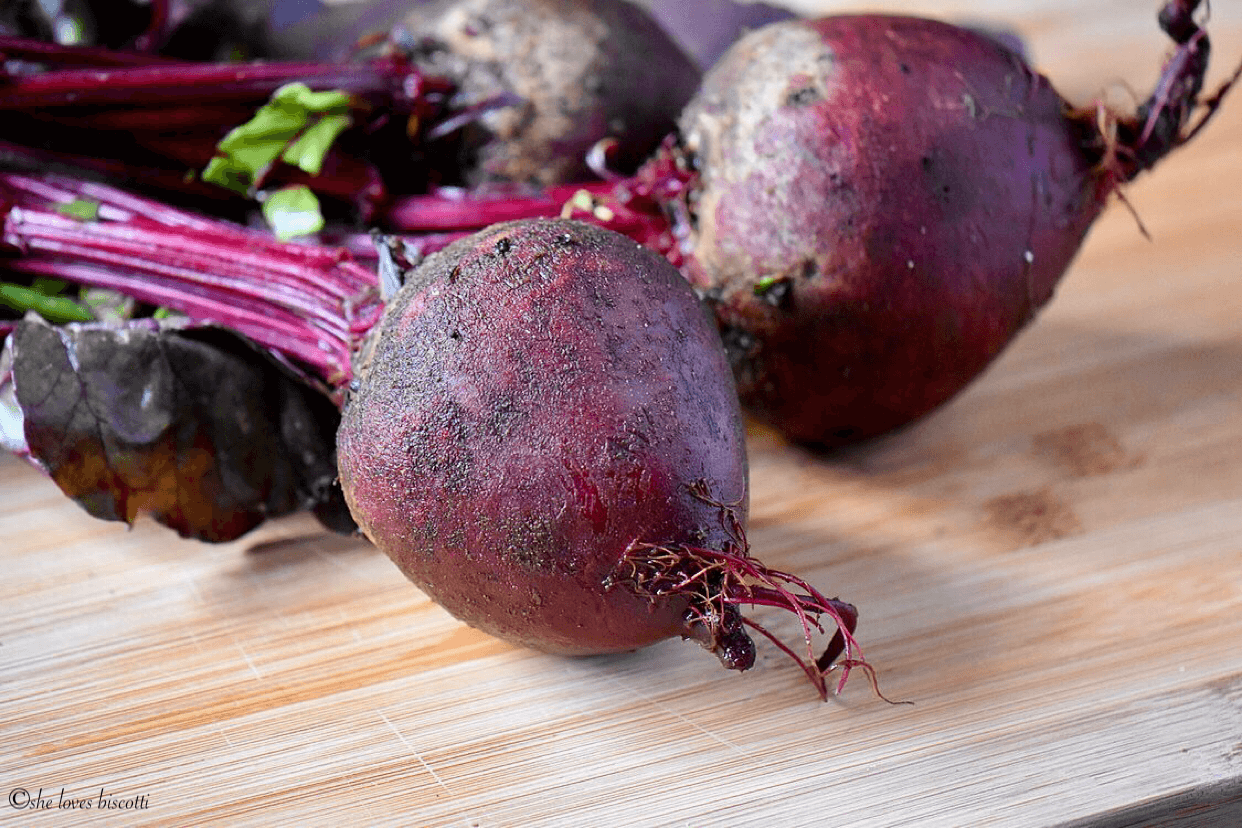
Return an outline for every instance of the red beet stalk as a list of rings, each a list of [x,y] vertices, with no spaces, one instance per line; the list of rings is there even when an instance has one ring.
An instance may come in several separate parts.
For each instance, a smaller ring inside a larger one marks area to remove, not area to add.
[[[70,46],[27,38],[0,35],[0,54],[8,59],[21,59],[33,62],[53,62],[61,66],[75,65],[101,67],[142,66],[185,63],[180,60],[146,53],[111,49],[102,47]]]
[[[496,222],[526,218],[555,217],[571,218],[603,226],[629,237],[665,255],[675,265],[681,265],[681,245],[687,221],[684,200],[695,177],[670,137],[650,160],[631,177],[621,178],[598,166],[596,170],[604,181],[554,186],[535,192],[516,187],[492,187],[472,191],[445,187],[429,194],[397,198],[380,218],[383,224],[394,231],[421,234],[449,231],[459,233],[473,232]]]
[[[410,106],[432,91],[446,92],[450,88],[443,81],[423,77],[404,61],[393,57],[362,63],[304,63],[292,62],[229,64],[178,63],[53,71],[39,75],[17,77],[0,88],[0,109],[23,110],[38,108],[119,105],[133,106],[138,99],[144,107],[191,100],[197,105],[228,101],[250,105],[261,103],[279,87],[299,80],[320,89],[342,91],[365,100],[374,99],[395,106]]]
[[[64,279],[82,285],[112,289],[139,300],[186,314],[196,324],[227,327],[311,370],[333,388],[339,388],[351,378],[350,358],[355,337],[373,324],[381,309],[375,274],[342,249],[279,242],[260,232],[202,217],[106,186],[55,176],[34,177],[0,173],[0,208],[4,217],[0,247],[18,255],[3,264],[13,272]],[[98,220],[84,222],[57,209],[78,200],[98,204]]]

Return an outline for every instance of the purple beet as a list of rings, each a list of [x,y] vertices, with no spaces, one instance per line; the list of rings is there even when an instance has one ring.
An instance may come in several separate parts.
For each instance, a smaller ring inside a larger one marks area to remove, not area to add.
[[[678,272],[658,255],[613,232],[577,222],[536,220],[494,226],[432,255],[409,276],[365,346],[338,434],[338,466],[347,502],[364,533],[438,603],[472,626],[522,645],[558,653],[585,654],[630,650],[673,636],[697,639],[733,670],[751,666],[754,649],[739,604],[777,605],[801,617],[810,645],[811,617],[824,613],[838,623],[838,633],[821,659],[795,657],[824,694],[824,670],[844,648],[846,669],[858,665],[852,643],[853,607],[823,597],[797,578],[769,570],[748,555],[744,533],[747,497],[745,444],[736,394],[714,327]]]
[[[978,375],[1047,302],[1092,224],[1119,187],[1191,137],[1218,105],[1223,89],[1205,103],[1197,100],[1208,61],[1208,38],[1191,17],[1197,2],[1171,2],[1161,14],[1161,25],[1179,44],[1150,100],[1131,116],[1073,109],[1020,56],[986,35],[932,20],[884,16],[847,16],[773,24],[744,38],[717,64],[680,120],[683,150],[697,175],[681,200],[690,217],[683,269],[716,310],[745,406],[796,440],[827,445],[884,433],[933,410]]]
[[[513,180],[543,185],[591,178],[587,157],[595,143],[607,138],[620,138],[611,159],[621,169],[634,170],[674,127],[677,115],[696,90],[701,76],[696,66],[652,18],[627,0],[446,0],[429,4],[415,3],[401,23],[411,39],[413,60],[425,73],[450,78],[457,87],[452,106],[463,111],[492,102],[502,102],[463,124],[456,165],[468,184]]]

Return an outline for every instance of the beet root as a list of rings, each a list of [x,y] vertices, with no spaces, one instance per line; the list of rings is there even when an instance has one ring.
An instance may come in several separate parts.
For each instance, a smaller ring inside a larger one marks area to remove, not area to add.
[[[1160,22],[1178,45],[1155,95],[1133,116],[1073,111],[1045,79],[993,38],[935,21],[891,16],[847,16],[773,24],[744,38],[713,69],[681,120],[683,143],[700,175],[686,203],[692,217],[684,269],[716,309],[745,406],[796,440],[828,445],[883,433],[917,418],[947,400],[983,370],[1049,299],[1089,228],[1118,186],[1189,138],[1208,55],[1207,37],[1191,19],[1196,2],[1172,2]],[[1219,102],[1219,95],[1205,104],[1209,115]]]
[[[767,569],[748,555],[744,535],[747,466],[737,398],[717,334],[703,308],[676,270],[658,255],[613,232],[577,222],[539,219],[493,226],[430,256],[408,276],[363,353],[338,434],[338,465],[347,501],[363,532],[432,598],[465,623],[524,646],[567,655],[627,651],[673,636],[694,637],[735,670],[750,667],[754,651],[739,604],[781,605],[801,617],[808,643],[821,615],[839,627],[823,658],[794,656],[823,693],[825,672],[839,653],[845,670],[862,664],[852,637],[854,608],[819,594],[795,577]]]
[[[456,83],[455,110],[484,109],[477,117],[466,118],[457,138],[458,166],[470,185],[501,181],[546,185],[591,178],[586,158],[594,145],[605,138],[618,138],[610,161],[623,171],[636,168],[674,127],[677,116],[697,88],[701,75],[693,62],[649,15],[625,0],[449,0],[413,8],[403,22],[414,39],[413,59],[424,71],[451,78]]]

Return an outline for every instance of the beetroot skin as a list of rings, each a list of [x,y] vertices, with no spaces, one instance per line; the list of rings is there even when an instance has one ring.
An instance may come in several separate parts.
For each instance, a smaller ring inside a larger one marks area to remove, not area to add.
[[[1207,38],[1189,18],[1197,3],[1173,3],[1162,12],[1161,23],[1180,45],[1155,95],[1128,121],[1100,111],[1074,113],[1045,79],[993,38],[932,20],[884,16],[847,16],[772,24],[742,39],[709,74],[681,120],[682,139],[699,177],[687,201],[692,216],[684,270],[716,310],[745,406],[796,440],[828,445],[883,433],[932,410],[981,372],[1048,299],[1111,192],[1183,140],[1207,63]],[[1099,124],[1115,129],[1106,139]]]
[[[556,653],[585,654],[630,650],[672,636],[694,637],[736,670],[750,667],[754,651],[736,606],[742,602],[781,605],[801,615],[827,613],[842,625],[826,661],[845,649],[852,667],[853,607],[823,598],[797,579],[765,569],[745,553],[747,465],[738,401],[717,334],[703,308],[675,269],[658,255],[611,231],[572,221],[540,220],[497,225],[434,254],[410,274],[373,335],[338,432],[338,465],[346,499],[363,532],[435,601],[469,625],[522,645]],[[825,667],[800,660],[822,692]]]

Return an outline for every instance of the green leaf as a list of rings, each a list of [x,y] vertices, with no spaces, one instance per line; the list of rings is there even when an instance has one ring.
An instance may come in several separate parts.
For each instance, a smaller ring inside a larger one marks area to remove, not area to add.
[[[262,213],[278,238],[283,241],[317,232],[323,228],[324,220],[319,207],[319,203],[313,192],[306,186],[299,185],[280,189],[268,194],[262,205]]]
[[[68,285],[67,281],[60,279],[44,276],[35,276],[30,284],[30,288],[46,296],[53,296],[62,293]]]
[[[79,198],[69,202],[57,205],[55,208],[57,212],[87,222],[93,222],[98,220],[100,206],[99,202]]]
[[[352,122],[349,113],[351,98],[347,93],[333,90],[314,92],[303,83],[291,83],[277,89],[268,103],[258,109],[250,120],[232,129],[216,146],[220,154],[210,162],[202,174],[203,180],[245,194],[261,182],[271,165],[280,159],[313,175],[319,174],[330,146]]]
[[[256,176],[270,165],[281,153],[290,140],[295,138],[307,123],[307,113],[300,109],[290,109],[269,104],[259,109],[250,121],[231,130],[217,146],[225,155],[249,170]]]
[[[297,167],[313,176],[321,172],[323,163],[332,144],[339,135],[352,124],[352,120],[348,114],[326,115],[304,131],[300,137],[286,149],[282,156],[284,162]]]
[[[0,283],[0,303],[22,313],[32,310],[38,313],[50,322],[56,323],[75,322],[91,322],[94,318],[91,313],[74,300],[64,296],[50,296],[32,288],[10,283]]]
[[[761,296],[765,294],[777,285],[785,280],[786,276],[768,276],[758,280],[753,287],[753,291],[755,295]]]
[[[351,104],[350,96],[343,91],[333,90],[313,92],[304,83],[294,82],[278,88],[273,94],[272,99],[273,103],[294,105],[306,111],[321,113],[348,110]]]
[[[201,176],[204,181],[244,195],[248,194],[252,171],[233,159],[221,156],[216,156],[208,163]]]

